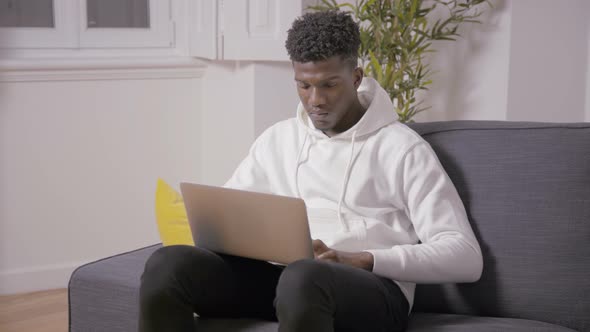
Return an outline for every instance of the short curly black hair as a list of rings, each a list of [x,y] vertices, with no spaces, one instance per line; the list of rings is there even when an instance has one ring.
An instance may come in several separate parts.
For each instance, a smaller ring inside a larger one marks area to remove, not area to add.
[[[357,66],[360,39],[359,26],[353,20],[349,14],[341,11],[330,10],[310,13],[305,14],[294,21],[291,28],[288,31],[288,36],[285,45],[291,61],[302,62],[313,62],[325,60],[334,56],[339,56],[344,60],[349,61],[353,68]]]

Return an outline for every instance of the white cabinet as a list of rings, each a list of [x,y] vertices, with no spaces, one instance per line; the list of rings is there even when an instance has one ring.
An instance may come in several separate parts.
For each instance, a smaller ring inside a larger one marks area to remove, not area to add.
[[[192,56],[201,57],[209,59],[287,61],[288,56],[284,46],[287,35],[287,31],[295,18],[301,15],[307,6],[317,4],[316,0],[191,0],[190,13],[190,51]]]

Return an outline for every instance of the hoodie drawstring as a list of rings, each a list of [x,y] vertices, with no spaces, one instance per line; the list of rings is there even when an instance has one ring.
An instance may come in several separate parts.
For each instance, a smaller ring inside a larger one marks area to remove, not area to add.
[[[341,225],[344,232],[349,232],[349,226],[345,221],[342,214],[342,207],[345,196],[347,189],[351,171],[354,162],[356,137],[357,132],[355,130],[352,135],[351,142],[350,156],[344,175],[341,192],[338,203],[337,213],[339,222]],[[299,167],[302,160],[302,156],[305,149],[309,134],[306,134],[300,149],[297,159],[295,169],[295,190],[298,198],[302,198],[299,189],[298,183],[298,179]],[[360,151],[366,141],[361,145]]]
[[[294,174],[295,187],[296,193],[298,198],[302,198],[300,192],[299,193],[298,179],[299,167],[304,149],[306,145],[307,140],[309,136],[309,133],[306,133],[306,134],[297,157],[297,159],[295,167],[295,176]]]
[[[350,156],[349,161],[346,168],[342,185],[341,193],[338,204],[338,208],[337,212],[339,221],[345,233],[349,231],[348,225],[342,217],[342,210],[341,212],[342,205],[345,195],[349,179],[353,161],[354,155],[354,149],[356,134],[355,130],[352,135],[351,144]]]

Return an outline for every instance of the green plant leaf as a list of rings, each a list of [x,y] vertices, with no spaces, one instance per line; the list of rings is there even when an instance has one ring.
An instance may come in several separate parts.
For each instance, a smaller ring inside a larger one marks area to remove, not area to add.
[[[381,65],[378,60],[375,56],[372,51],[369,51],[370,56],[370,60],[372,68],[372,72],[376,79],[379,83],[382,83],[383,79],[383,71]]]
[[[434,74],[424,59],[426,54],[435,52],[433,41],[453,41],[460,36],[460,27],[466,24],[481,23],[478,19],[483,11],[483,7],[494,8],[489,0],[358,0],[354,3],[349,2],[339,3],[335,0],[321,0],[320,10],[348,10],[360,26],[360,40],[359,59],[367,75],[374,77],[388,93],[391,99],[396,101],[397,105],[394,110],[398,115],[401,122],[411,122],[413,116],[430,108],[415,98],[416,91],[427,90],[432,83]],[[437,20],[428,16],[437,11]]]

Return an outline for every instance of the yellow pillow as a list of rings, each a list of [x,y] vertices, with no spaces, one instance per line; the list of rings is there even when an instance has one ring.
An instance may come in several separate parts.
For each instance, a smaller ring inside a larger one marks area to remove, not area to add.
[[[156,219],[160,237],[164,246],[175,245],[179,244],[194,245],[194,243],[190,229],[182,196],[162,179],[158,179],[156,191],[156,202],[155,206],[156,214]]]

